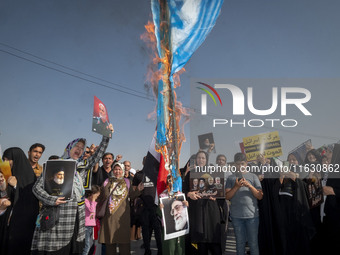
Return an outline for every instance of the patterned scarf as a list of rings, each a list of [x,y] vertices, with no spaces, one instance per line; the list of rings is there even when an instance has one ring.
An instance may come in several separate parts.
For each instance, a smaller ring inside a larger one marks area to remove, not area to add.
[[[128,189],[125,181],[124,178],[119,179],[114,177],[113,182],[110,188],[110,192],[115,188],[109,200],[109,210],[111,215],[114,214],[127,197],[128,195]],[[118,185],[117,187],[115,186]]]
[[[69,143],[66,147],[62,156],[61,157],[61,158],[66,159],[70,159],[70,152],[75,145],[79,142],[80,142],[80,141],[84,143],[84,149],[83,153],[79,158],[77,161],[78,162],[82,161],[85,151],[86,145],[86,139],[84,138],[78,138],[74,140]]]
[[[78,172],[76,171],[74,179],[74,184],[73,189],[78,203],[84,201],[85,192],[82,179]],[[63,159],[71,159],[70,154],[70,152],[75,145],[80,141],[84,143],[84,147],[86,148],[86,139],[84,138],[77,138],[69,143],[66,147],[62,156],[60,157]],[[83,161],[83,157],[85,150],[84,148],[83,154],[78,158],[77,163],[77,170],[87,164],[87,162]]]

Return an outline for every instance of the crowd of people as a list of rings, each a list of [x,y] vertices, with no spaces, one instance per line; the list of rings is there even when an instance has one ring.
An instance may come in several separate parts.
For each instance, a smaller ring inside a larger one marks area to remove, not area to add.
[[[267,159],[260,153],[255,164],[260,171],[250,172],[245,154],[239,152],[235,154],[232,161],[237,172],[224,172],[225,190],[225,198],[217,197],[213,195],[201,197],[199,179],[190,177],[196,166],[202,167],[212,165],[227,166],[227,156],[222,154],[209,161],[210,151],[198,151],[181,170],[183,192],[188,201],[175,200],[171,206],[171,216],[174,217],[176,231],[189,226],[189,234],[164,241],[164,223],[162,219],[161,211],[164,207],[157,198],[169,196],[173,179],[169,175],[167,179],[167,188],[161,194],[157,194],[155,185],[142,170],[137,171],[131,167],[131,162],[127,160],[123,161],[121,155],[114,157],[113,153],[106,151],[110,138],[103,136],[101,143],[97,146],[86,146],[86,138],[77,138],[67,145],[61,157],[50,155],[49,160],[59,159],[76,161],[76,166],[71,199],[50,194],[44,188],[43,168],[38,162],[45,150],[45,146],[39,143],[33,144],[29,149],[27,156],[21,148],[13,147],[5,150],[1,158],[9,163],[12,175],[6,179],[4,174],[0,169],[0,254],[94,254],[97,248],[95,244],[100,243],[101,254],[122,254],[130,254],[130,241],[143,239],[144,254],[151,254],[150,241],[153,232],[156,240],[158,254],[224,254],[228,227],[232,225],[236,239],[236,251],[238,255],[245,255],[247,246],[252,254],[277,255],[300,254],[333,254],[339,250],[340,230],[340,180],[333,171],[297,171],[298,167],[306,165],[326,167],[340,163],[340,150],[338,145],[328,146],[323,152],[310,148],[303,159],[296,153],[288,154],[289,172],[267,172],[261,171],[264,167],[275,166],[280,162],[275,158]],[[85,178],[90,169],[92,174],[90,189],[84,190]],[[204,180],[208,185],[221,185],[219,176],[214,184],[214,178]],[[188,210],[189,225],[183,218],[183,208]]]

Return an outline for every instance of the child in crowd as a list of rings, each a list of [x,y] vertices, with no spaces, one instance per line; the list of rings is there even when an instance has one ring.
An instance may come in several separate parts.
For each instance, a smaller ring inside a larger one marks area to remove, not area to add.
[[[85,200],[85,226],[86,230],[85,235],[85,246],[83,251],[83,255],[87,255],[89,252],[92,245],[93,239],[93,230],[95,225],[96,227],[96,208],[97,204],[96,200],[100,194],[100,187],[97,185],[92,185],[91,191],[87,191],[87,192]]]

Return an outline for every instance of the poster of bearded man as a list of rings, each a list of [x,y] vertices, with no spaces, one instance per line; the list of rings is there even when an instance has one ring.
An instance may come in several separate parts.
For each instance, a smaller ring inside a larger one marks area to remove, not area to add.
[[[44,189],[49,195],[61,197],[65,197],[65,199],[71,199],[72,194],[73,190],[73,180],[75,175],[76,165],[76,161],[72,160],[48,160],[44,165],[44,171],[43,175],[44,181]]]
[[[162,217],[164,225],[164,240],[172,239],[189,233],[189,221],[187,205],[188,205],[184,194],[179,194],[172,197],[164,197],[160,198],[160,202],[163,204],[162,213]]]

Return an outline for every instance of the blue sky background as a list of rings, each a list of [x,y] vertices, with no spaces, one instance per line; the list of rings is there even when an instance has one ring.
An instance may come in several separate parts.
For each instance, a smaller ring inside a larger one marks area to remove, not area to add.
[[[137,169],[141,168],[141,162],[149,147],[156,123],[146,117],[155,108],[152,93],[145,90],[144,85],[149,56],[147,47],[140,37],[144,30],[144,25],[151,19],[150,0],[119,1],[57,0],[53,1],[33,0],[0,0],[0,91],[1,101],[0,142],[3,152],[7,147],[18,146],[26,152],[31,144],[39,141],[47,146],[40,163],[53,154],[61,155],[68,142],[78,137],[86,137],[89,143],[99,144],[101,137],[91,131],[91,119],[93,108],[93,96],[95,95],[106,104],[115,132],[108,149],[115,154],[122,154],[124,159],[132,161],[132,166]],[[182,86],[177,91],[178,98],[186,106],[190,106],[190,81],[209,79],[242,78],[339,78],[340,62],[340,18],[338,14],[340,2],[335,0],[256,0],[225,1],[216,25],[204,43],[194,54],[185,67],[186,71],[181,77]],[[338,106],[339,85],[333,83],[313,88],[311,105],[323,118],[313,117],[313,125],[318,125],[312,131],[320,135],[325,133],[324,142],[335,142],[338,136]],[[186,162],[190,154],[189,140],[182,146],[181,165]],[[309,138],[301,136],[292,147]],[[185,131],[189,138],[189,125]],[[333,126],[329,130],[325,126]]]

